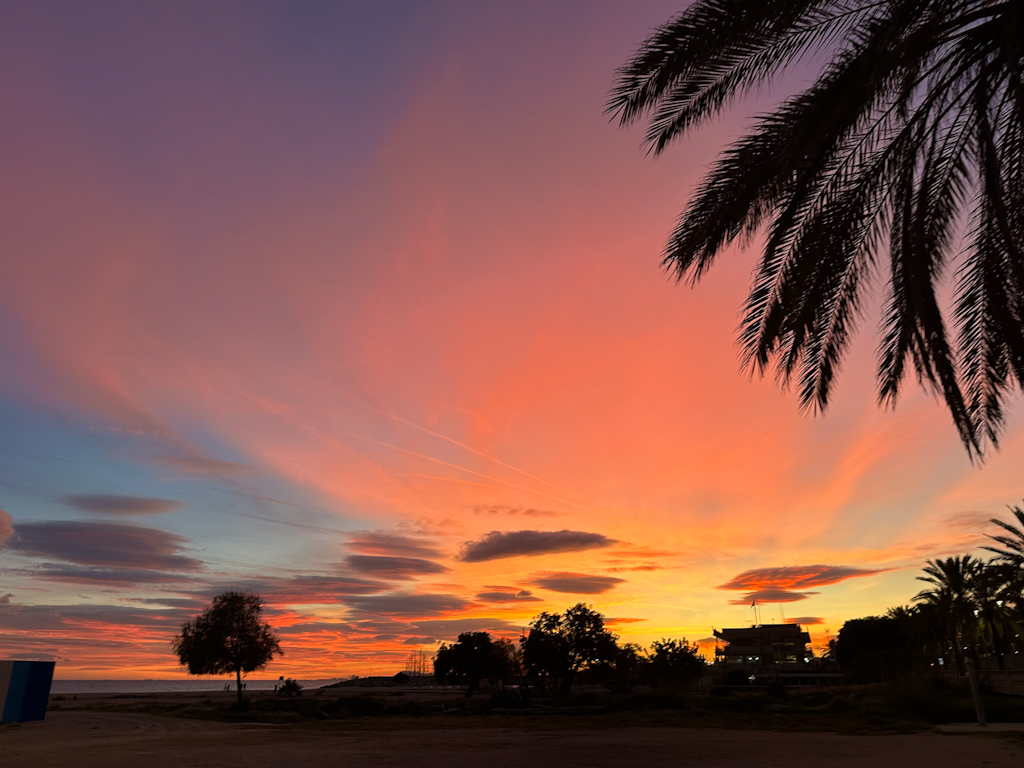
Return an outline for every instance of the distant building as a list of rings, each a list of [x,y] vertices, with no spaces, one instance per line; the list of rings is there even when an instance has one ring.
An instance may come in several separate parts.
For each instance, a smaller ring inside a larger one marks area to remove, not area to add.
[[[713,630],[715,638],[725,643],[715,648],[715,662],[710,671],[709,680],[716,685],[757,685],[780,682],[788,686],[809,686],[838,685],[843,677],[834,666],[815,659],[809,647],[810,637],[798,624],[783,624]]]
[[[727,644],[715,648],[715,662],[733,667],[745,666],[756,667],[803,664],[814,657],[808,648],[810,640],[809,634],[801,629],[800,624],[785,624],[781,625],[763,625],[745,628],[714,630],[714,636]]]

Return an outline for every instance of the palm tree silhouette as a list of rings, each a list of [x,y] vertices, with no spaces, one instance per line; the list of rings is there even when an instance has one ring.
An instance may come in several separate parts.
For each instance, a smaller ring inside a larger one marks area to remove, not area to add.
[[[947,642],[952,649],[959,672],[963,674],[965,669],[963,650],[971,649],[972,656],[977,654],[973,642],[977,634],[977,621],[975,595],[975,582],[983,571],[984,563],[968,554],[945,559],[929,560],[923,570],[926,575],[915,577],[933,586],[919,593],[913,599],[932,607],[942,625]]]
[[[646,143],[653,154],[792,65],[827,53],[829,61],[812,87],[785,100],[724,152],[694,194],[667,244],[663,262],[679,278],[697,282],[726,245],[766,232],[764,250],[744,311],[740,334],[747,366],[762,373],[773,366],[783,384],[796,382],[803,408],[826,409],[840,364],[860,315],[866,287],[880,271],[889,273],[877,377],[880,403],[894,405],[911,366],[922,385],[941,394],[972,460],[998,444],[1008,392],[1024,384],[1024,2],[1011,0],[698,0],[654,32],[619,72],[607,107],[624,125],[649,118]],[[935,289],[950,271],[955,274],[954,334],[950,333]]]
[[[836,638],[830,638],[823,650],[820,658],[824,661],[831,663],[835,663],[837,660],[838,643]]]
[[[1014,506],[1009,508],[1017,520],[1018,526],[998,519],[989,520],[1006,532],[1002,535],[988,536],[994,541],[1002,545],[1002,547],[987,546],[983,548],[998,555],[995,561],[1003,576],[1003,585],[1000,597],[1000,607],[1008,612],[1011,605],[1016,608],[1016,624],[1013,628],[1015,637],[1019,636],[1024,625],[1024,507]]]
[[[993,518],[990,522],[1000,527],[1010,535],[988,536],[1005,548],[987,546],[983,548],[996,554],[1000,561],[1018,568],[1024,568],[1024,508],[1018,507],[1008,507],[1019,523],[1019,527],[1001,520]]]

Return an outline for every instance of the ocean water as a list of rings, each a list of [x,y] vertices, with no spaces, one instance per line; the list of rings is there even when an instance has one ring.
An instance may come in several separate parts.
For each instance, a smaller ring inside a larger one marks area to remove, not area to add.
[[[159,693],[184,692],[222,691],[226,682],[234,691],[235,678],[226,676],[221,678],[166,680],[64,680],[56,679],[52,682],[51,694],[107,693]],[[256,679],[242,678],[247,691],[271,690],[281,682],[277,679]],[[299,684],[306,688],[314,689],[329,684],[337,682],[342,678],[298,680]]]

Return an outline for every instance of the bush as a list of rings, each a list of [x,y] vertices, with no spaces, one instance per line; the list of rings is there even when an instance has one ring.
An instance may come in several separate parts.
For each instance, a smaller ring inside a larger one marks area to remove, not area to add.
[[[296,680],[289,678],[282,683],[277,692],[279,696],[290,697],[297,696],[301,696],[303,688]]]
[[[969,687],[966,682],[949,683],[945,681],[923,678],[911,677],[889,685],[885,696],[897,711],[932,723],[971,722],[976,716]]]

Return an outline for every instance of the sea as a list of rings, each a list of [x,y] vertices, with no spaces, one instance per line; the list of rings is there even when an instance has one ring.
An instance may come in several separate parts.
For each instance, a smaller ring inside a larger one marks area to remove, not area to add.
[[[233,676],[220,678],[160,680],[156,679],[126,680],[81,679],[75,680],[53,680],[50,690],[51,694],[119,693],[162,693],[185,692],[223,691],[226,682],[234,691],[235,680]],[[263,679],[243,678],[243,683],[248,691],[270,690],[281,683],[280,679]],[[305,688],[313,689],[337,682],[342,678],[328,678],[326,679],[298,679],[297,682]]]

